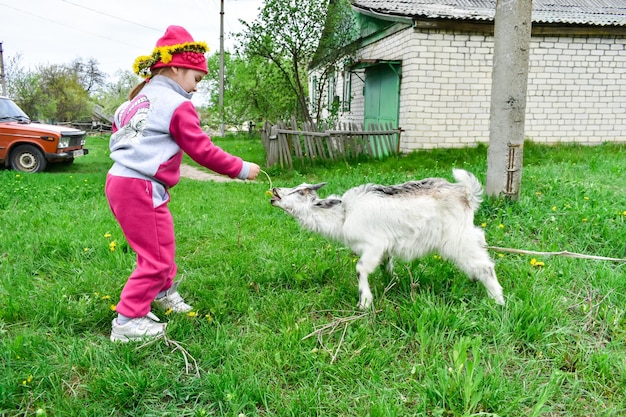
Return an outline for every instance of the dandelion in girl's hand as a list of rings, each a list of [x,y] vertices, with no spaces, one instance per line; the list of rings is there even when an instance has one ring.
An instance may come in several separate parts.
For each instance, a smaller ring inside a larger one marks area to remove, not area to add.
[[[537,267],[541,267],[545,266],[544,262],[538,261],[534,258],[530,260],[530,263],[531,265]]]
[[[113,241],[109,243],[109,249],[111,252],[115,251],[116,247],[117,247],[117,243],[114,241]]]

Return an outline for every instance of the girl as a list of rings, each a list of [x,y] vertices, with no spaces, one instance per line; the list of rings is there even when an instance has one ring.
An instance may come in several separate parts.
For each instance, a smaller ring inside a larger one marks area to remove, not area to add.
[[[151,305],[176,312],[188,312],[192,309],[179,294],[174,280],[177,270],[175,262],[175,242],[173,222],[168,206],[170,197],[168,189],[178,184],[183,151],[200,164],[218,173],[242,179],[255,179],[261,167],[230,154],[213,144],[208,135],[201,129],[199,117],[190,99],[198,84],[208,72],[205,54],[209,47],[203,42],[195,42],[189,33],[181,26],[170,26],[158,41],[151,55],[138,57],[134,65],[135,72],[146,79],[129,93],[129,99],[116,110],[110,144],[111,156],[114,162],[107,176],[105,190],[110,207],[130,245],[137,255],[137,265],[123,289],[117,307],[118,317],[112,321],[111,340],[124,342],[160,337],[165,333],[165,326],[151,311]]]

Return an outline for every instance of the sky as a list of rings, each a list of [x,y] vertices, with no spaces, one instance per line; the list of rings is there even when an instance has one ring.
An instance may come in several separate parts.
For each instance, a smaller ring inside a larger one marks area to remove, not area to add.
[[[209,55],[220,51],[220,16],[221,0],[0,0],[0,33],[5,65],[19,55],[19,65],[25,69],[35,69],[38,65],[69,64],[79,58],[86,62],[93,58],[98,62],[98,68],[112,79],[119,70],[131,70],[137,56],[150,55],[157,41],[169,25],[179,25],[185,27],[196,41],[205,41],[210,47]],[[235,47],[231,34],[240,32],[243,28],[238,19],[251,23],[255,19],[264,1],[260,0],[224,0],[224,49],[232,51]]]

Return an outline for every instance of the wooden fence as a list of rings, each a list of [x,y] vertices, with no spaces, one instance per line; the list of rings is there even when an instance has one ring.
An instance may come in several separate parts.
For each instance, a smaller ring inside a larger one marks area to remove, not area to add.
[[[272,166],[278,163],[283,167],[293,168],[293,160],[298,159],[304,162],[308,161],[312,163],[316,161],[355,159],[360,156],[375,157],[379,158],[389,155],[399,154],[399,148],[401,128],[392,128],[391,124],[377,125],[369,125],[367,130],[355,123],[341,124],[337,130],[331,130],[325,127],[320,131],[314,124],[304,123],[299,131],[294,120],[289,127],[286,123],[279,121],[276,125],[266,122],[261,133],[264,147],[266,151],[266,166]]]

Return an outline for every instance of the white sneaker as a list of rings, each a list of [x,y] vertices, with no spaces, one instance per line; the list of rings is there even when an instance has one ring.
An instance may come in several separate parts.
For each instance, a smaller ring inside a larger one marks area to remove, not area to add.
[[[186,304],[184,300],[181,295],[177,292],[177,288],[180,282],[175,282],[167,291],[165,296],[154,300],[154,304],[165,312],[171,309],[172,312],[179,313],[186,313],[192,311],[193,307],[190,305]]]
[[[112,323],[112,330],[110,338],[111,342],[121,341],[119,342],[142,341],[158,338],[165,335],[166,323],[159,323],[159,318],[150,311],[146,316],[132,319],[123,325],[117,323],[117,319],[114,319]]]

